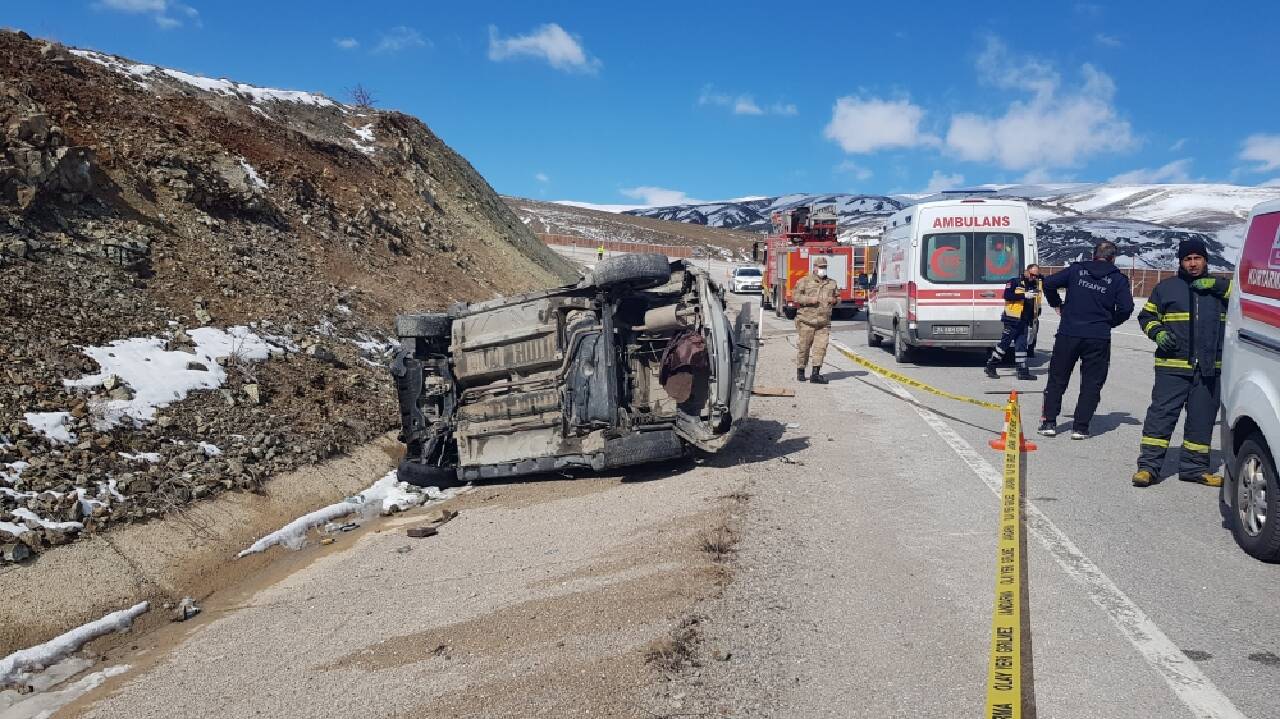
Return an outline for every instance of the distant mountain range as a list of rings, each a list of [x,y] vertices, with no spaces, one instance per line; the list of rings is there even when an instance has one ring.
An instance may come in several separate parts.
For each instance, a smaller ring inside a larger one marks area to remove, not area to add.
[[[1061,265],[1087,255],[1099,239],[1113,239],[1120,247],[1126,264],[1138,267],[1170,268],[1174,266],[1177,243],[1189,237],[1200,237],[1210,249],[1212,266],[1219,270],[1233,269],[1241,245],[1245,221],[1251,208],[1262,201],[1280,199],[1280,187],[1250,187],[1222,184],[1114,185],[1108,184],[1056,184],[1048,185],[990,185],[998,197],[1011,197],[1027,200],[1037,229],[1042,263]],[[623,214],[755,232],[767,232],[771,212],[807,204],[833,204],[838,211],[842,238],[854,241],[878,239],[884,219],[903,207],[920,202],[944,198],[942,194],[926,195],[791,194],[774,197],[743,198],[729,201],[627,210]]]

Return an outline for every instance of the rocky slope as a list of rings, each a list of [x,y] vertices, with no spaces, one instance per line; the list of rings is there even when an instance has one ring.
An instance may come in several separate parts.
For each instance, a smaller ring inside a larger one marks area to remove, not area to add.
[[[45,42],[4,30],[0,38],[0,272],[6,291],[0,294],[0,553],[10,561],[115,523],[159,516],[195,499],[229,489],[257,489],[274,474],[345,451],[396,426],[398,417],[384,364],[390,320],[397,311],[433,308],[572,280],[576,272],[541,244],[469,164],[416,119],[400,113],[348,107],[318,94],[275,90],[202,77]]]
[[[1204,239],[1213,254],[1210,262],[1219,270],[1232,270],[1241,243],[1245,220],[1251,207],[1260,202],[1280,198],[1280,188],[1246,187],[1216,184],[1144,185],[1076,184],[1052,185],[992,185],[995,196],[1025,199],[1030,205],[1037,230],[1043,262],[1060,265],[1085,255],[1099,239],[1112,239],[1135,267],[1167,268],[1171,266],[1178,242],[1189,237]],[[942,199],[943,195],[895,195],[793,194],[703,204],[630,210],[625,214],[757,232],[767,232],[770,212],[805,204],[834,204],[839,212],[842,237],[854,241],[876,241],[885,218],[903,207],[919,202]]]

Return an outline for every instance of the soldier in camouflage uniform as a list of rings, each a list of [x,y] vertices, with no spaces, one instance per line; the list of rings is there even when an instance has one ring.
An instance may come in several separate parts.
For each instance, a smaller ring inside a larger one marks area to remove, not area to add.
[[[808,381],[818,384],[827,384],[828,380],[822,376],[821,370],[830,337],[830,328],[833,309],[839,300],[837,283],[827,276],[827,258],[817,255],[811,262],[811,272],[803,277],[796,283],[793,293],[793,300],[797,306],[796,323],[798,332],[797,381],[806,381],[805,368],[812,361],[812,370]]]

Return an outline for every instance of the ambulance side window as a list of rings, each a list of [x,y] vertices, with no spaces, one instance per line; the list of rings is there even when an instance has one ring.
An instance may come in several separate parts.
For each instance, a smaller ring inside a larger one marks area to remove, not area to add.
[[[922,274],[927,281],[934,283],[963,283],[970,282],[970,266],[969,255],[970,235],[963,233],[928,234],[924,237],[923,250],[921,254]]]
[[[975,243],[977,250],[977,272],[980,283],[1003,283],[1019,275],[1022,267],[1022,235],[1014,233],[975,233]]]

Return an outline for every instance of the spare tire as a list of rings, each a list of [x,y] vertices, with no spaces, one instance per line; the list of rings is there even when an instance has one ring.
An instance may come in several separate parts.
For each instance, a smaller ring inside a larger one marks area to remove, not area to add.
[[[395,324],[397,336],[404,338],[432,338],[445,337],[450,334],[451,324],[450,318],[447,314],[439,313],[402,314],[396,317]]]
[[[660,286],[669,281],[671,276],[670,261],[665,255],[652,253],[619,254],[601,261],[597,264],[591,274],[591,284],[596,287],[605,288],[617,286],[626,286],[636,289],[644,289]]]

